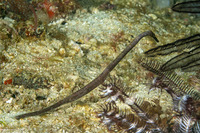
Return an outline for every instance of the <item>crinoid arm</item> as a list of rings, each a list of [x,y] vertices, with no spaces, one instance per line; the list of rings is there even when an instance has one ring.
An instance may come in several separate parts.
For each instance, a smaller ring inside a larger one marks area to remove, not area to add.
[[[160,107],[159,105],[153,107],[151,102],[145,101],[143,98],[135,97],[129,93],[130,89],[126,89],[126,87],[121,85],[122,84],[117,84],[120,82],[110,82],[112,83],[103,84],[103,88],[101,88],[101,96],[104,96],[104,98],[106,102],[102,105],[101,106],[100,113],[98,113],[98,115],[101,119],[102,123],[107,126],[108,130],[114,131],[133,132],[165,132],[167,124],[167,123],[164,119],[162,123],[159,123],[160,117],[156,117],[159,116],[161,112]]]
[[[191,48],[195,47],[194,48],[199,46],[200,42],[200,34],[195,34],[195,35],[185,38],[180,39],[170,43],[160,46],[153,48],[145,52],[146,55],[151,57],[159,55],[166,55],[170,54],[174,52],[180,52],[187,48]]]
[[[161,68],[162,65],[159,63],[155,61],[147,59],[148,58],[140,58],[138,61],[143,67],[159,76],[163,83],[167,86],[172,89],[174,93],[181,96],[185,94],[189,95],[191,97],[195,100],[200,100],[200,92],[193,87],[188,84],[178,76],[175,72],[171,71],[163,71]]]
[[[157,75],[159,77],[159,81],[158,79],[160,85],[157,87],[160,87],[165,90],[171,95],[173,102],[173,109],[176,113],[175,117],[173,117],[171,122],[173,126],[173,132],[178,133],[190,133],[192,132],[199,133],[199,124],[198,122],[200,117],[199,116],[199,110],[200,92],[196,89],[191,86],[186,82],[179,77],[175,72],[171,71],[164,71],[160,69],[162,65],[159,63],[155,61],[145,58],[140,58],[138,61],[143,67]]]
[[[163,55],[168,55],[174,52],[181,52],[187,49],[193,49],[188,52],[184,52],[181,54],[172,58],[165,63],[161,68],[164,71],[169,71],[177,68],[181,68],[184,71],[195,71],[200,70],[200,34],[197,34],[186,38],[180,39],[174,42],[166,44],[162,46],[159,46],[155,48],[149,50],[145,52],[146,55],[150,57],[154,56]]]
[[[200,119],[198,122],[197,120],[192,129],[192,131],[194,133],[199,133],[200,131]]]
[[[176,4],[172,7],[172,10],[177,12],[190,13],[200,13],[200,7],[199,9],[200,3],[200,1],[187,1],[189,2],[184,2]]]
[[[192,132],[192,128],[193,122],[192,117],[189,115],[186,114],[182,116],[178,116],[175,121],[175,123],[173,129],[175,133],[191,133]]]
[[[182,68],[188,71],[191,69],[195,69],[192,67],[197,67],[198,65],[200,70],[200,47],[198,47],[188,52],[185,52],[171,59],[164,64],[162,65],[161,69],[165,71],[167,71],[177,68]]]

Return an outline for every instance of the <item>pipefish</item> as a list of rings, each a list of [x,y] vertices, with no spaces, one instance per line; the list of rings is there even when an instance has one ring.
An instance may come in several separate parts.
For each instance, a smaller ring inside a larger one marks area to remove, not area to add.
[[[28,117],[33,116],[35,116],[43,114],[60,106],[65,104],[68,103],[72,102],[84,96],[93,90],[98,86],[103,83],[108,75],[115,67],[125,56],[143,37],[147,36],[151,36],[155,41],[159,42],[155,35],[152,31],[145,31],[139,35],[133,40],[131,44],[130,44],[114,59],[104,70],[101,74],[85,86],[79,90],[61,100],[57,102],[50,106],[40,110],[32,112],[19,115],[15,116],[15,118],[19,120],[19,119]]]

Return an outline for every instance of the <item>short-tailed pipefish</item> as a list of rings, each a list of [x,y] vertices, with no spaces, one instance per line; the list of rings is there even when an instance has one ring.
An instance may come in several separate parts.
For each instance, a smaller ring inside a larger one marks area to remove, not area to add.
[[[27,117],[40,115],[45,113],[58,107],[67,103],[73,102],[74,101],[84,96],[93,90],[98,86],[103,83],[108,75],[114,68],[125,56],[142,38],[146,36],[150,36],[153,38],[158,42],[158,40],[155,35],[152,31],[146,31],[137,36],[132,42],[132,43],[127,46],[111,63],[107,66],[101,74],[85,86],[79,90],[70,95],[54,104],[50,106],[40,110],[32,112],[19,115],[15,116],[16,119],[26,118]]]

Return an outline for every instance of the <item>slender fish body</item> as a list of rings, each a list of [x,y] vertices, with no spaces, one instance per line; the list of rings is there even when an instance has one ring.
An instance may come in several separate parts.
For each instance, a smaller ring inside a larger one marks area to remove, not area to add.
[[[134,39],[132,43],[125,48],[112,62],[108,65],[100,75],[85,86],[79,90],[63,99],[52,105],[41,110],[32,112],[19,115],[18,115],[14,118],[18,119],[25,118],[27,117],[40,115],[52,110],[58,107],[67,103],[73,102],[74,101],[84,96],[93,90],[98,86],[103,83],[108,75],[115,67],[125,56],[142,38],[146,36],[150,36],[156,40],[158,43],[158,40],[155,35],[152,31],[147,31],[142,33]]]

